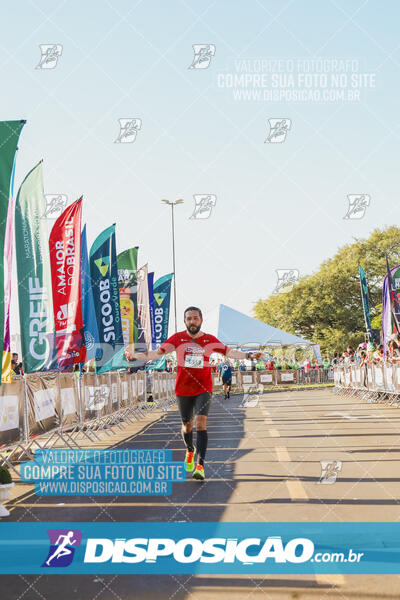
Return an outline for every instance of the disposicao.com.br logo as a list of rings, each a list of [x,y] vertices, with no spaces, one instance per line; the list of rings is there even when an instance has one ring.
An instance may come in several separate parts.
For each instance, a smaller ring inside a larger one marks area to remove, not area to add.
[[[0,573],[56,573],[80,574],[101,573],[126,574],[130,573],[155,574],[253,574],[258,573],[287,574],[341,573],[346,574],[385,573],[400,574],[400,523],[359,523],[327,522],[323,523],[223,522],[110,522],[40,523],[33,522],[20,527],[20,523],[3,523],[0,544]]]
[[[237,561],[246,564],[263,563],[269,559],[279,563],[301,563],[310,560],[314,553],[314,543],[308,538],[295,538],[283,544],[281,536],[272,536],[264,540],[260,538],[248,538],[243,540],[224,538],[211,538],[203,540],[196,538],[183,538],[177,541],[170,538],[121,538],[116,540],[91,538],[87,540],[84,563],[103,563],[111,560],[114,563],[155,563],[162,557],[173,557],[174,561],[181,564],[198,563],[233,563]]]

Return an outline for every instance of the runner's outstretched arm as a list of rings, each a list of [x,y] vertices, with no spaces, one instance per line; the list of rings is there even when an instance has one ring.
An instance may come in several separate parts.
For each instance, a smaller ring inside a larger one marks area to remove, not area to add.
[[[247,359],[252,358],[257,359],[262,358],[266,360],[266,357],[265,357],[263,352],[244,352],[237,350],[230,349],[227,353],[226,356],[231,358],[240,359]]]
[[[141,359],[148,360],[155,360],[163,356],[164,352],[159,349],[146,352],[134,352],[134,345],[130,345],[127,349],[125,353],[127,360]]]

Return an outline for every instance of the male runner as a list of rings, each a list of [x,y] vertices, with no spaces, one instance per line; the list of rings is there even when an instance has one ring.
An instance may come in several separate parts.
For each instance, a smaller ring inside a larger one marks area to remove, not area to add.
[[[201,309],[191,306],[184,311],[184,322],[187,329],[173,335],[162,344],[158,349],[143,353],[136,353],[132,344],[125,353],[129,361],[135,358],[149,360],[154,360],[165,354],[176,351],[177,361],[177,375],[175,389],[176,397],[182,421],[182,435],[187,449],[185,459],[186,471],[191,473],[194,469],[193,479],[205,480],[204,465],[208,439],[207,426],[207,416],[209,411],[212,394],[212,379],[209,361],[211,353],[219,353],[232,358],[244,359],[250,357],[249,353],[231,349],[218,340],[215,336],[205,333],[200,329],[203,321]],[[193,425],[194,415],[197,434],[196,449],[193,443]],[[263,355],[260,351],[251,355],[257,359]],[[197,461],[196,468],[194,458],[197,452]]]
[[[224,392],[225,399],[230,398],[230,391],[232,383],[232,369],[230,361],[227,358],[221,365],[221,374]]]

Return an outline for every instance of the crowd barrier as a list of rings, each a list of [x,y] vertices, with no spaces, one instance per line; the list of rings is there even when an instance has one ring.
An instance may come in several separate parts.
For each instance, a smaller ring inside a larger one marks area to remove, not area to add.
[[[297,385],[306,384],[314,384],[325,383],[333,381],[333,369],[311,369],[310,373],[305,373],[303,368],[295,370],[282,370],[260,371],[235,371],[232,376],[232,390],[239,389],[245,389],[246,386],[256,386],[262,384],[264,387],[297,384]],[[221,376],[215,372],[213,375],[213,387],[216,391],[222,389],[223,385]]]
[[[136,373],[122,372],[111,372],[102,374],[88,373],[83,374],[46,372],[16,376],[13,382],[1,384],[0,401],[0,465],[5,464],[17,473],[14,463],[33,458],[34,449],[51,448],[57,446],[72,448],[81,448],[81,439],[86,443],[102,440],[101,435],[110,436],[116,428],[121,428],[124,421],[143,418],[148,411],[158,407],[166,411],[174,400],[175,374],[153,371],[147,373],[140,371]],[[308,375],[301,370],[252,371],[235,371],[232,378],[232,391],[243,391],[248,393],[261,387],[308,383],[324,383],[328,378],[328,371],[314,370]],[[222,392],[222,377],[215,373],[213,377],[213,386],[216,393]]]
[[[379,364],[371,363],[363,366],[357,365],[340,365],[334,368],[334,392],[341,395],[348,396],[357,396],[372,402],[384,402],[391,405],[400,405],[400,364],[387,362]]]
[[[122,422],[140,419],[150,410],[158,407],[166,411],[174,399],[175,374],[152,372],[150,376],[143,371],[138,373],[112,372],[103,374],[87,373],[80,377],[73,373],[64,373],[54,372],[31,374],[18,377],[11,383],[1,384],[0,403],[0,465],[5,464],[17,473],[13,463],[33,458],[33,451],[38,448],[50,448],[58,446],[73,448],[81,448],[80,442],[84,439],[86,443],[102,439],[100,435],[110,436],[115,428],[122,428]]]

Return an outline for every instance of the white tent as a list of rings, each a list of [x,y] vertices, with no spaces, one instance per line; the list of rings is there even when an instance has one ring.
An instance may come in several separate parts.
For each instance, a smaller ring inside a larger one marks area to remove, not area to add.
[[[317,359],[321,360],[320,350],[319,346],[307,340],[274,327],[257,320],[246,315],[225,305],[221,304],[219,314],[218,335],[218,339],[227,345],[238,347],[256,347],[273,345],[280,346],[292,345],[307,346],[311,346]]]

